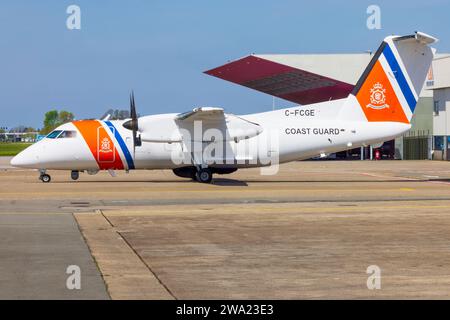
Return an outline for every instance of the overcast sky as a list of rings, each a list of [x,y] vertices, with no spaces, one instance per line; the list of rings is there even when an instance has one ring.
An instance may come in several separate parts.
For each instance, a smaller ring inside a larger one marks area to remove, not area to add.
[[[44,113],[53,108],[70,110],[79,118],[99,117],[109,108],[128,108],[129,92],[134,89],[138,111],[141,115],[168,112],[184,112],[196,106],[220,106],[233,113],[242,114],[272,109],[272,98],[267,95],[205,75],[203,71],[252,53],[356,53],[376,49],[385,36],[391,34],[409,34],[418,29],[441,39],[436,46],[439,52],[450,52],[450,1],[437,0],[425,1],[355,1],[231,0],[193,0],[171,1],[134,0],[122,1],[78,0],[1,1],[0,8],[0,127],[23,125],[41,127]],[[367,16],[366,9],[371,3],[381,7],[381,30],[369,30],[366,25]],[[81,30],[68,30],[66,26],[67,6],[75,4],[81,8]],[[277,98],[277,107],[289,104]]]

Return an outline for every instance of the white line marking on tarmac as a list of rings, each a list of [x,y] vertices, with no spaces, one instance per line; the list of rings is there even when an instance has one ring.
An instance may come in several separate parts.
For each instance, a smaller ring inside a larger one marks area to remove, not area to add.
[[[392,176],[375,174],[371,173],[361,172],[360,174],[362,175],[374,177],[388,179],[386,178],[391,178],[403,180],[418,181],[422,181],[421,179],[415,178],[406,177]],[[435,184],[439,184],[450,185],[450,182],[442,181],[430,181],[428,180],[424,182],[426,182]],[[439,178],[439,176],[427,176],[430,178]],[[424,175],[424,177],[428,177],[426,176]]]
[[[375,177],[379,178],[388,179],[386,178],[390,179],[395,178],[393,179],[408,180],[415,181],[419,181],[419,179],[415,178],[404,177],[392,176],[376,174],[371,173],[361,172],[360,174],[367,176]]]

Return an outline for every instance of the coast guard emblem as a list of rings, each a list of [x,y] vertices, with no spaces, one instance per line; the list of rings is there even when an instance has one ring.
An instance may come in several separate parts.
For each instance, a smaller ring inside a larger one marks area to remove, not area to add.
[[[370,103],[365,107],[379,110],[389,108],[389,105],[386,104],[386,98],[385,93],[386,89],[384,89],[382,85],[378,82],[379,83],[375,83],[372,89],[370,89]]]
[[[99,152],[112,152],[111,146],[110,145],[110,141],[109,139],[105,137],[101,142],[101,150],[100,148]]]

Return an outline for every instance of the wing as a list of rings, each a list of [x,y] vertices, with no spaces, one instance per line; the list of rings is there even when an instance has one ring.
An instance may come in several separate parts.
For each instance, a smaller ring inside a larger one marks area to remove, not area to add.
[[[177,120],[182,121],[193,121],[202,120],[209,121],[222,121],[224,118],[224,112],[223,108],[213,107],[198,107],[200,108],[195,108],[191,111],[179,114],[176,117]]]
[[[198,140],[198,138],[193,136],[196,132],[195,127],[195,123],[201,123],[201,127],[202,135],[201,140],[206,142],[222,140],[229,141],[233,140],[236,141],[250,138],[262,133],[262,127],[258,124],[251,122],[247,120],[231,114],[226,114],[222,108],[214,107],[200,107],[184,113],[179,114],[175,117],[175,121],[180,129],[184,129],[190,132],[191,139]],[[220,133],[220,137],[213,137],[210,135],[215,135]],[[206,133],[211,129],[210,134]]]

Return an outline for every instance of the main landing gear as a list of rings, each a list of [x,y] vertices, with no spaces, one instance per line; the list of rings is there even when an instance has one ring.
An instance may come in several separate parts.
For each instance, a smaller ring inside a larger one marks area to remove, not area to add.
[[[195,181],[203,183],[211,183],[213,174],[213,170],[210,168],[204,168],[193,166],[188,166],[186,167],[182,167],[173,169],[174,174],[180,177],[185,178],[189,178]]]
[[[49,183],[51,180],[51,176],[47,174],[46,175],[46,170],[40,170],[40,174],[39,179],[44,183]]]
[[[211,183],[213,175],[211,169],[207,168],[199,168],[196,173],[195,176],[195,177],[198,182],[205,183]]]
[[[230,174],[238,170],[238,168],[228,167],[230,168],[210,167],[206,167],[202,168],[199,166],[188,166],[184,167],[181,167],[173,169],[174,174],[180,177],[185,178],[189,178],[195,181],[203,183],[211,183],[212,181],[213,174],[219,174],[221,175],[226,174]]]

